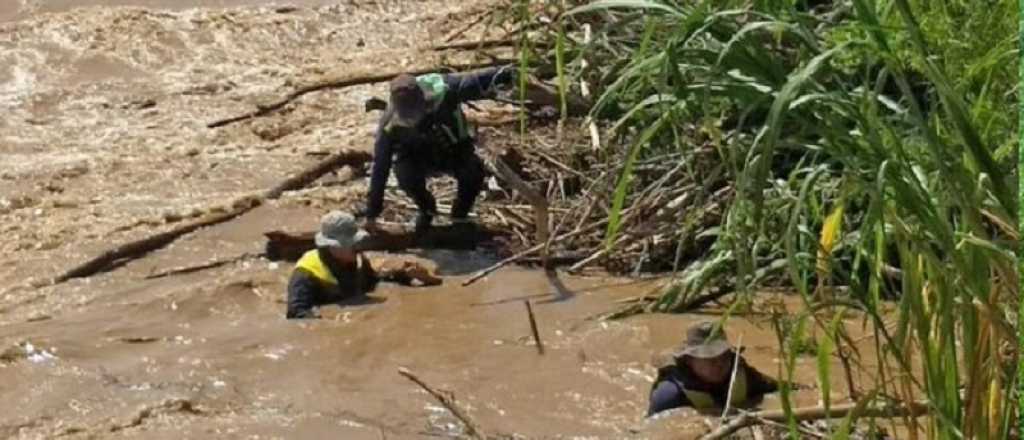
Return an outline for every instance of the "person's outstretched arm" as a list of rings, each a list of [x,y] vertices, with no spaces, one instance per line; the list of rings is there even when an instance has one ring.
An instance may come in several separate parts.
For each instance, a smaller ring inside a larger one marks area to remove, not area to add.
[[[450,93],[460,102],[493,98],[495,91],[495,86],[510,84],[516,77],[517,70],[515,66],[509,65],[472,72],[445,75],[445,80],[448,85]]]
[[[374,275],[378,280],[396,283],[409,286],[414,285],[412,281],[418,281],[425,286],[434,286],[442,284],[443,280],[439,277],[433,274],[428,268],[417,262],[408,261],[385,260],[375,266],[371,266],[368,259],[364,266],[371,267]]]
[[[381,276],[372,264],[369,258],[364,254],[360,253],[358,257],[360,261],[360,272],[362,279],[366,284],[364,286],[367,292],[375,290],[378,285],[382,280]]]
[[[657,378],[651,388],[649,396],[649,405],[646,417],[650,417],[660,412],[675,408],[686,406],[692,406],[692,404],[686,396],[677,380],[675,379],[676,373],[675,367],[671,366],[666,366],[659,369]]]
[[[760,395],[777,392],[779,388],[778,382],[774,379],[757,370],[748,364],[745,360],[741,358],[741,366],[746,370],[748,378],[748,386],[751,391],[751,394]]]
[[[315,294],[319,287],[316,281],[308,274],[300,269],[296,269],[291,276],[288,286],[286,319],[319,318],[313,311]]]
[[[392,141],[384,132],[383,128],[386,122],[387,116],[386,114],[377,129],[374,150],[374,156],[369,189],[367,197],[366,209],[365,213],[367,220],[371,221],[376,219],[381,213],[383,209],[384,193],[390,173],[392,162]]]

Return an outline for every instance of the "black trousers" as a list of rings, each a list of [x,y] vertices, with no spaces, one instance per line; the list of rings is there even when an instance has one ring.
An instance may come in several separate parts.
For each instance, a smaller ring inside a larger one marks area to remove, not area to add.
[[[416,204],[420,212],[432,216],[436,213],[436,200],[426,187],[427,178],[437,174],[446,174],[452,176],[457,182],[457,196],[450,213],[453,218],[463,218],[467,217],[483,187],[485,176],[484,164],[470,145],[448,154],[405,154],[396,158],[395,171],[399,186]]]

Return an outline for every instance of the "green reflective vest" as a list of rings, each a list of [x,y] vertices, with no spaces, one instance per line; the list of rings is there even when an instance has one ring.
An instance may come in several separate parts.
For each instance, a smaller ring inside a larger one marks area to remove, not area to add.
[[[742,367],[736,373],[735,381],[732,385],[732,395],[730,401],[730,406],[736,406],[744,404],[748,396],[747,377],[747,372]],[[706,392],[688,389],[685,384],[680,384],[684,393],[694,408],[701,409],[707,409],[720,407],[716,402],[711,394]]]

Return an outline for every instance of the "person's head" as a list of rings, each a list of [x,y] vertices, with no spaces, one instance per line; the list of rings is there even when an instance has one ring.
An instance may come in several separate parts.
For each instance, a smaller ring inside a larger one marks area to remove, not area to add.
[[[704,381],[711,383],[723,383],[729,381],[731,374],[733,357],[731,353],[727,352],[713,358],[705,358],[685,357],[678,360],[684,362],[691,371]]]
[[[395,121],[398,125],[406,127],[414,127],[423,119],[427,112],[428,102],[427,96],[419,85],[415,77],[408,74],[402,74],[394,78],[390,83],[390,104],[394,110]]]
[[[687,332],[687,337],[683,349],[676,354],[676,361],[680,364],[687,367],[702,380],[713,383],[727,382],[730,377],[733,358],[732,350],[728,343],[724,329],[719,329],[716,333],[712,322],[701,322],[690,327]]]
[[[339,211],[331,211],[321,218],[321,230],[315,235],[315,243],[318,248],[327,249],[330,255],[338,261],[344,263],[350,263],[355,261],[360,244],[368,237],[368,233],[359,227],[354,217],[350,214]]]

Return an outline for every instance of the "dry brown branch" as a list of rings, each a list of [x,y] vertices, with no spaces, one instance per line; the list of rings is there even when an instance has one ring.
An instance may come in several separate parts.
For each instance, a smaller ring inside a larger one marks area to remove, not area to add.
[[[447,409],[466,426],[467,435],[478,440],[486,440],[487,438],[480,426],[466,413],[455,403],[454,397],[435,390],[406,368],[399,368],[398,373],[415,383],[427,392]]]
[[[170,276],[186,274],[214,268],[251,258],[262,256],[262,254],[251,253],[247,252],[242,254],[227,258],[215,260],[200,264],[176,268],[155,273],[148,275],[144,278],[148,280],[162,278]]]
[[[611,246],[602,246],[596,251],[584,259],[576,263],[566,271],[571,274],[576,274],[586,266],[590,264],[609,253],[611,249],[612,249],[628,240],[628,236],[624,234],[616,240],[616,242]]]
[[[461,284],[467,286],[495,271],[522,258],[542,250],[545,246],[547,242],[543,242],[505,259],[489,267],[479,271]],[[604,224],[608,220],[602,220],[586,227],[563,235],[555,239],[558,241],[567,240],[576,236],[596,229]]]
[[[446,43],[453,41],[463,35],[469,30],[493,15],[498,9],[490,9],[477,13],[477,16],[463,26],[453,31],[443,38]]]
[[[148,419],[156,416],[162,413],[175,412],[179,412],[197,415],[204,414],[201,410],[197,408],[191,400],[187,399],[176,398],[174,399],[168,399],[158,404],[141,407],[134,416],[128,422],[114,424],[107,429],[110,433],[115,433],[130,428],[136,427],[141,425]]]
[[[267,115],[282,108],[293,101],[306,94],[327,89],[334,89],[388,81],[400,74],[407,73],[416,75],[436,72],[442,70],[435,66],[419,66],[389,70],[382,70],[378,67],[369,66],[362,70],[348,71],[344,73],[318,79],[300,87],[278,99],[271,102],[257,105],[257,109],[241,115],[221,119],[207,124],[207,128],[217,128],[237,122]],[[453,69],[459,71],[490,67],[506,64],[516,60],[493,60],[488,62],[447,66]]]
[[[539,333],[534,314],[532,308],[531,304],[528,299],[523,301],[526,307],[528,314],[529,321],[533,337],[537,347],[538,352],[540,355],[544,355],[544,348],[540,338]]]
[[[449,42],[442,44],[433,46],[429,49],[436,51],[453,50],[473,50],[497,47],[509,47],[513,46],[517,43],[518,39],[510,38],[502,38],[500,39],[490,39],[472,40],[453,42]]]
[[[929,411],[928,401],[917,401],[907,405],[894,406],[890,405],[865,408],[859,408],[853,403],[833,406],[827,411],[821,406],[798,408],[793,409],[793,417],[798,421],[814,420],[846,417],[851,411],[859,417],[887,418],[912,416],[916,417],[924,414]],[[717,429],[703,436],[700,440],[717,440],[726,438],[743,428],[761,424],[765,421],[784,422],[788,420],[784,410],[767,410],[750,413],[743,413]]]
[[[228,211],[187,223],[170,230],[117,246],[96,257],[66,271],[55,278],[51,284],[58,284],[74,278],[86,277],[113,269],[165,246],[182,236],[202,228],[222,223],[235,218],[253,209],[266,201],[280,197],[284,192],[302,188],[327,173],[342,166],[358,167],[370,161],[373,157],[369,153],[351,150],[344,150],[327,158],[264,192],[262,196],[244,200],[240,203],[235,203]]]

